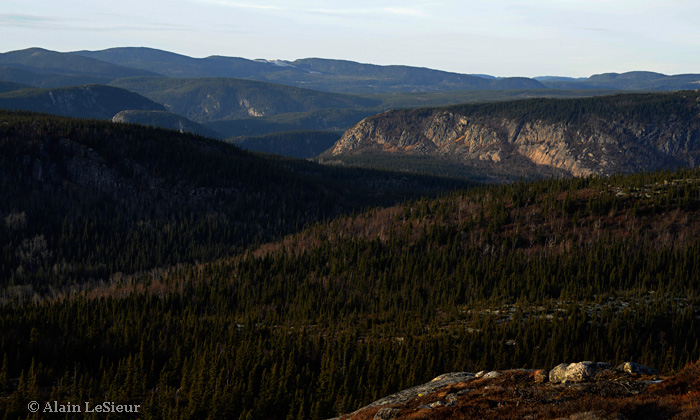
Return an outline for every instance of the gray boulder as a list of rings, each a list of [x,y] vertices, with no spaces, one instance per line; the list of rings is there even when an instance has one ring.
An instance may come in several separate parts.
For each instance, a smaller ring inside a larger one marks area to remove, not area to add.
[[[583,382],[588,380],[594,376],[598,368],[597,363],[590,361],[583,361],[585,362],[574,363],[570,364],[567,368],[565,374],[567,382]]]
[[[637,363],[631,362],[626,362],[619,365],[616,370],[632,374],[647,375],[656,375],[657,371],[654,369]]]
[[[550,370],[549,375],[549,381],[552,383],[559,383],[563,382],[566,378],[566,370],[570,364],[567,363],[562,363]]]
[[[601,363],[589,361],[568,364],[564,363],[558,365],[551,370],[549,374],[549,380],[551,383],[578,382],[583,382],[592,379],[598,370],[611,368],[612,366],[606,363]]]
[[[387,407],[381,407],[375,415],[373,419],[376,420],[388,420],[396,418],[397,415],[399,411],[399,409]]]
[[[500,372],[496,371],[491,371],[487,373],[485,373],[482,377],[482,379],[491,379],[500,377],[502,375]]]

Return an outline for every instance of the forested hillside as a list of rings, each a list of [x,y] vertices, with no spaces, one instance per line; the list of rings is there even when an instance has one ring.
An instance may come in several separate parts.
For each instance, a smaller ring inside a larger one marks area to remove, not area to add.
[[[113,273],[107,281],[76,294],[34,298],[39,304],[24,302],[16,287],[6,288],[0,314],[3,396],[0,405],[10,418],[25,417],[28,400],[117,401],[123,404],[142,404],[142,418],[241,418],[320,419],[356,409],[394,391],[424,382],[444,372],[519,367],[550,367],[571,360],[639,361],[667,375],[700,358],[699,291],[700,173],[696,170],[598,178],[546,180],[464,189],[433,199],[417,199],[317,224],[287,238],[240,253],[231,250],[226,258],[133,274]],[[15,214],[5,217],[4,232],[34,226]],[[174,227],[152,224],[155,237],[167,237]],[[75,250],[81,239],[65,238]],[[17,255],[35,255],[19,247]]]
[[[30,88],[30,86],[17,83],[10,82],[0,81],[0,93],[9,92],[22,89]]]
[[[354,96],[322,92],[276,84],[237,79],[215,78],[183,79],[145,77],[114,80],[112,85],[135,92],[165,105],[168,110],[184,116],[198,122],[238,119],[248,117],[261,117],[287,113],[315,111],[323,109],[347,109],[370,108],[380,105],[380,101]]]
[[[146,126],[157,127],[196,134],[213,139],[222,139],[222,134],[208,128],[179,115],[165,111],[150,111],[128,110],[124,110],[117,113],[111,118],[112,122],[140,124]]]
[[[317,156],[331,147],[340,137],[342,133],[329,131],[292,131],[288,132],[276,133],[262,136],[244,136],[228,140],[242,148],[249,150],[275,154],[279,154],[296,158],[312,158]]]
[[[92,281],[104,281],[117,272],[131,272],[198,260],[207,261],[237,252],[252,244],[266,241],[297,230],[306,225],[371,206],[391,204],[401,200],[452,188],[461,183],[428,177],[319,166],[308,162],[279,159],[254,155],[229,144],[177,132],[126,124],[71,119],[28,113],[1,112],[0,117],[0,233],[0,277],[3,285],[30,285],[38,292],[61,290]]]
[[[99,85],[83,85],[78,86],[48,89],[22,89],[0,93],[0,109],[40,112],[77,118],[87,118],[110,119],[116,114],[124,110],[159,111],[166,110],[163,106],[140,95],[127,90],[109,86]]]

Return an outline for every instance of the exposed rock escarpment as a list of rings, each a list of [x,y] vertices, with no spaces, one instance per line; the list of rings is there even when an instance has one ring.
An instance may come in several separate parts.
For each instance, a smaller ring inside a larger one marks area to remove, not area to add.
[[[514,170],[524,167],[554,168],[570,175],[608,174],[681,167],[693,167],[700,163],[700,93],[691,91],[668,94],[629,95],[579,99],[542,99],[427,109],[391,111],[364,119],[353,127],[326,153],[325,157],[375,153],[424,155],[453,159],[467,164],[487,163],[493,166],[513,166]]]

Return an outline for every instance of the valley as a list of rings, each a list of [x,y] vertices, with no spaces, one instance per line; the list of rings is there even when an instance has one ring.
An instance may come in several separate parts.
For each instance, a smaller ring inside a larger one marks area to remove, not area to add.
[[[545,97],[568,98],[607,95],[624,91],[669,91],[696,89],[700,75],[693,74],[672,76],[648,72],[609,73],[581,79],[547,77],[535,78],[514,77],[502,78],[485,75],[465,75],[409,66],[380,66],[340,60],[304,59],[288,62],[215,56],[204,58],[194,58],[151,48],[116,48],[99,51],[81,51],[64,53],[38,48],[0,53],[0,80],[4,82],[2,108],[46,112],[48,104],[41,102],[41,95],[61,95],[64,89],[79,90],[81,85],[108,85],[125,89],[158,103],[160,107],[178,116],[131,114],[131,122],[199,133],[222,139],[265,135],[290,131],[313,131],[344,132],[365,117],[395,109]],[[140,106],[110,98],[103,99],[117,101],[114,114],[88,112],[83,104],[64,103],[64,110],[54,112],[66,116],[111,119],[121,111],[145,110]],[[48,89],[41,93],[20,90],[30,87]],[[293,156],[311,158],[316,156],[293,151]],[[290,150],[283,140],[280,149]],[[174,118],[183,118],[175,124]]]
[[[105,402],[139,408],[138,419],[191,419],[470,418],[557,418],[613,418],[618,415],[692,418],[697,412],[697,362],[700,357],[700,92],[690,89],[698,75],[668,76],[652,72],[610,73],[579,79],[476,76],[405,66],[378,66],[325,58],[278,61],[215,56],[200,59],[144,47],[61,53],[35,48],[0,54],[0,416],[7,419],[44,417],[30,412],[33,402],[96,407]],[[539,373],[592,360],[597,371],[578,381],[543,380]],[[628,371],[629,361],[656,369],[653,374]],[[136,418],[131,414],[114,412],[110,419]],[[74,413],[53,413],[56,418],[74,418]]]

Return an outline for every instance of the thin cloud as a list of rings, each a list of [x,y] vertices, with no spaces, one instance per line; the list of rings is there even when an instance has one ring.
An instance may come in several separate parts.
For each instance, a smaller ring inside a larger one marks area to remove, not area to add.
[[[602,32],[613,33],[617,31],[615,31],[610,29],[598,27],[584,27],[578,26],[577,29],[588,31],[597,32]]]
[[[0,14],[0,24],[7,27],[32,28],[41,28],[43,31],[48,29],[62,31],[91,32],[112,32],[135,31],[186,31],[192,29],[182,25],[166,23],[150,23],[124,25],[120,24],[116,25],[112,25],[107,23],[102,25],[92,25],[89,20],[83,19],[68,19],[60,17],[13,14]]]
[[[422,17],[426,15],[421,11],[415,9],[403,8],[395,8],[387,7],[383,9],[387,13],[405,16]]]
[[[147,31],[151,32],[174,31],[193,31],[192,28],[180,25],[152,24],[146,24],[142,25],[123,25],[100,27],[65,28],[68,29],[74,29],[87,31],[104,32],[133,31]]]
[[[386,8],[360,8],[344,9],[322,8],[306,9],[306,13],[329,16],[340,17],[346,17],[381,18],[382,14],[387,14],[400,16],[419,17],[426,17],[425,13],[417,9],[384,7]]]
[[[55,18],[49,18],[41,16],[22,14],[0,14],[0,21],[3,25],[25,27],[33,27],[45,24],[51,22],[55,22],[59,20]]]
[[[313,14],[329,15],[334,16],[363,16],[370,15],[372,12],[366,9],[308,9],[306,12]]]
[[[229,7],[236,8],[252,9],[267,10],[283,10],[283,8],[279,6],[273,5],[255,4],[245,3],[231,2],[224,0],[199,0],[199,2],[212,4]]]

